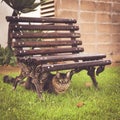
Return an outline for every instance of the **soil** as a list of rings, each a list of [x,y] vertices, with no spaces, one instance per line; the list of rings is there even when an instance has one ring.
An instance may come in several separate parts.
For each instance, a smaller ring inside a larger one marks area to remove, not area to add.
[[[20,72],[20,68],[17,66],[11,66],[7,65],[9,66],[0,66],[0,74],[3,74],[4,75],[16,72]]]

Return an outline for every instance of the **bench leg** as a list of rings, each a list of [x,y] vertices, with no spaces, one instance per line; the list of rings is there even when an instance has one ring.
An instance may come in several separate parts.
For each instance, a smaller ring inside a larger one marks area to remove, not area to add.
[[[18,82],[19,83],[24,79],[29,76],[29,72],[30,72],[29,68],[25,65],[21,63],[19,63],[19,65],[21,68],[21,70],[20,75],[15,78],[15,81],[13,85],[13,89],[15,90],[17,86]]]
[[[15,90],[18,84],[19,83],[24,79],[27,77],[25,76],[24,75],[22,71],[21,71],[20,75],[15,78],[15,82],[13,84],[13,90]]]
[[[35,86],[36,90],[37,93],[39,98],[41,98],[42,97],[43,87],[39,82],[37,78],[33,78],[32,82]]]
[[[44,73],[40,73],[38,74],[33,76],[32,78],[33,78],[32,82],[35,86],[36,87],[36,91],[38,95],[39,98],[42,98],[42,92],[44,91],[44,87],[46,82],[48,79],[48,77],[49,73],[43,72]]]
[[[105,67],[106,66],[99,66],[96,71],[96,73],[97,77],[100,73],[104,71]]]
[[[93,84],[97,89],[98,85],[98,82],[97,84],[96,77],[95,68],[94,67],[90,67],[89,69],[88,67],[88,73],[87,73],[90,77],[92,80]]]
[[[31,79],[32,77],[32,82],[35,86],[36,90],[37,93],[39,98],[42,98],[42,94],[44,86],[48,77],[49,73],[43,72],[40,65],[37,66],[33,69],[32,70],[30,74]]]

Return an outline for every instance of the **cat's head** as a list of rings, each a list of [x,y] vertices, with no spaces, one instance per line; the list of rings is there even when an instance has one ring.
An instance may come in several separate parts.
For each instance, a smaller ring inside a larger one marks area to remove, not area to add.
[[[56,82],[64,84],[68,83],[70,81],[73,74],[73,73],[74,72],[70,71],[66,73],[61,73],[57,72],[55,76],[55,78]]]

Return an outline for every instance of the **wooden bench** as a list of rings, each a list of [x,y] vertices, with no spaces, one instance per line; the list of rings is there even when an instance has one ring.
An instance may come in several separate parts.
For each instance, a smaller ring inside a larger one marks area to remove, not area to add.
[[[26,77],[31,77],[36,88],[37,93],[40,98],[43,90],[44,82],[44,76],[49,74],[49,72],[54,71],[66,70],[70,70],[74,71],[73,73],[79,72],[82,70],[87,70],[88,74],[91,78],[95,87],[97,87],[96,75],[97,75],[103,71],[105,66],[111,64],[111,60],[105,60],[102,58],[106,58],[106,55],[102,54],[91,55],[87,54],[83,54],[84,48],[80,45],[82,45],[82,41],[80,39],[79,26],[75,25],[77,21],[75,19],[71,19],[49,18],[39,18],[23,17],[7,16],[6,18],[9,23],[8,44],[12,49],[14,53],[17,58],[18,63],[20,63],[22,68],[21,73],[20,75],[16,77],[16,81],[20,81],[20,80],[25,78]],[[16,82],[14,86],[16,88],[18,82]]]

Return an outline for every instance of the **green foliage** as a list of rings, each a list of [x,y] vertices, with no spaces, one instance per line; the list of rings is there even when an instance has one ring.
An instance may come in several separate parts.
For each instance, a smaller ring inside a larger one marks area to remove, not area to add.
[[[113,68],[108,68],[97,78],[98,80],[100,89],[96,91],[93,87],[87,88],[86,88],[84,84],[90,80],[85,71],[82,72],[74,75],[72,79],[71,87],[69,89],[65,94],[57,95],[45,93],[43,95],[43,100],[39,100],[36,94],[36,93],[29,91],[26,90],[22,87],[18,86],[18,88],[14,92],[11,90],[13,86],[3,83],[2,81],[2,77],[0,74],[0,97],[0,109],[0,119],[3,120],[119,120],[120,116],[120,96],[120,77],[119,70],[120,72],[120,67],[111,67]],[[77,105],[81,101],[85,103],[82,107],[78,108]],[[12,73],[13,77],[19,73]]]
[[[1,0],[3,1],[9,6],[13,9],[14,9],[14,13],[15,11],[17,15],[21,13],[26,13],[30,12],[35,11],[35,8],[39,6],[41,4],[45,2],[47,0],[41,0],[41,2],[37,3],[36,4],[35,0]]]
[[[7,64],[11,65],[15,65],[16,63],[16,58],[13,54],[10,48],[8,47],[6,47],[4,48],[0,46],[0,65],[9,65]]]

